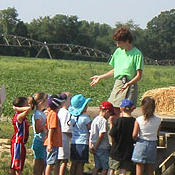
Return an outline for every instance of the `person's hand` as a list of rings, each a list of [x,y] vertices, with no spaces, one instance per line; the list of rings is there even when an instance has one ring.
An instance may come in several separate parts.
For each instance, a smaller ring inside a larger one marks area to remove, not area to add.
[[[99,82],[101,78],[100,77],[99,75],[96,75],[90,78],[91,80],[92,78],[92,83],[91,81],[90,86],[93,86]]]
[[[47,147],[47,151],[50,152],[52,152],[52,145],[50,143]]]
[[[122,92],[127,89],[129,87],[129,83],[125,83],[124,86],[121,87],[120,93],[124,93]]]
[[[17,111],[18,108],[14,106],[13,105],[13,110],[16,111]]]
[[[90,153],[95,154],[96,152],[95,148],[93,147],[90,148]]]

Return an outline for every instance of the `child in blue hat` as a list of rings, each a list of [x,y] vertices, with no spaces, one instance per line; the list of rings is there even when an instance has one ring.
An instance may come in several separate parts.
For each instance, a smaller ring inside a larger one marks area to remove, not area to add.
[[[114,122],[114,124],[112,128],[109,133],[109,134],[112,138],[112,145],[109,156],[110,156],[109,159],[110,175],[113,175],[115,171],[115,170],[119,169],[121,175],[126,175],[126,172],[127,170],[132,171],[134,170],[134,166],[131,160],[133,150],[134,146],[133,148],[134,141],[132,137],[133,127],[134,129],[135,117],[134,119],[131,115],[132,112],[135,108],[134,103],[129,99],[124,99],[121,104],[120,106],[120,110],[122,114],[122,117],[117,118]]]
[[[81,94],[77,94],[71,98],[71,104],[68,109],[71,115],[71,120],[70,118],[72,129],[71,148],[71,153],[70,158],[72,162],[70,170],[71,174],[72,175],[76,175],[83,174],[83,171],[84,163],[88,163],[89,153],[89,131],[91,123],[90,117],[86,114],[85,113],[87,110],[87,106],[88,102],[92,100],[91,98],[86,98]]]

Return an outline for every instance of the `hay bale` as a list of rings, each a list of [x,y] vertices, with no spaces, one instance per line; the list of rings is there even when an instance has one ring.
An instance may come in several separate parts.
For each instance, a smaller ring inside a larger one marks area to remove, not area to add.
[[[142,99],[147,96],[151,96],[155,99],[156,105],[156,107],[155,112],[163,115],[175,115],[175,87],[164,87],[166,88],[161,88],[150,90],[144,93],[142,97]]]

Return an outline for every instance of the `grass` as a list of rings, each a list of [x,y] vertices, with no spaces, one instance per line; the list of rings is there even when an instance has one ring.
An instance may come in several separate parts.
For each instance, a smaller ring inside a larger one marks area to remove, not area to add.
[[[112,89],[114,83],[114,79],[110,78],[105,80],[101,80],[96,86],[92,87],[88,84],[91,82],[90,77],[97,74],[101,74],[110,70],[112,67],[106,63],[81,61],[61,60],[40,59],[30,58],[10,57],[0,56],[0,73],[1,77],[0,82],[0,86],[5,83],[6,89],[6,95],[7,97],[3,105],[3,115],[7,117],[11,116],[13,113],[12,106],[12,102],[15,97],[20,96],[29,96],[33,94],[38,91],[43,91],[49,94],[57,93],[63,91],[70,91],[73,95],[78,93],[82,93],[86,97],[90,97],[94,100],[88,105],[93,106],[98,106],[101,101],[107,100]],[[139,82],[139,99],[145,91],[155,88],[162,87],[173,86],[174,84],[175,70],[173,66],[151,66],[145,65],[143,73],[143,78]]]
[[[101,80],[96,86],[90,87],[89,83],[91,82],[90,77],[97,74],[101,74],[107,72],[112,68],[106,63],[81,61],[61,60],[38,59],[32,58],[12,57],[0,56],[0,76],[1,74],[0,82],[0,86],[5,83],[6,91],[6,99],[3,105],[1,121],[0,125],[1,129],[0,136],[2,138],[6,138],[10,139],[13,133],[13,129],[11,123],[13,113],[12,104],[13,99],[18,96],[24,96],[28,97],[38,91],[43,91],[49,94],[58,93],[64,91],[70,91],[72,95],[79,93],[81,93],[86,97],[90,97],[94,100],[88,105],[93,106],[98,106],[100,102],[107,99],[112,89],[114,83],[114,79],[110,78],[105,80]],[[175,70],[173,66],[152,66],[144,65],[143,78],[139,82],[139,95],[138,100],[142,95],[142,94],[148,90],[156,88],[163,87],[173,86],[175,83],[174,79],[175,75]],[[30,136],[28,142],[26,146],[29,151],[27,154],[27,158],[23,174],[26,175],[31,174],[33,166],[33,156],[30,150],[31,145],[33,136],[32,135],[33,132],[30,127]],[[0,174],[4,175],[8,174],[9,170],[10,160],[8,153],[2,153],[0,159]],[[90,164],[85,165],[85,169],[88,170],[92,168],[92,154],[90,157]],[[139,105],[139,99],[137,104]]]

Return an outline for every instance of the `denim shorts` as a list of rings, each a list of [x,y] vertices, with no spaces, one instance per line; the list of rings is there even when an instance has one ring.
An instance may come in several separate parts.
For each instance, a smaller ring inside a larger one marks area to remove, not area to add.
[[[81,162],[86,163],[88,163],[89,155],[89,146],[84,144],[71,144],[71,153],[70,157],[71,161]]]
[[[141,163],[145,164],[148,163],[152,164],[155,163],[157,155],[157,141],[149,141],[141,139],[139,139],[136,143],[136,145],[135,145],[132,157],[132,161],[136,163]]]
[[[56,164],[58,155],[58,149],[60,148],[56,147],[52,147],[52,151],[50,152],[47,151],[47,155],[46,162],[49,166],[50,165]]]
[[[43,142],[39,140],[34,138],[32,146],[32,148],[34,152],[34,159],[41,159],[46,160],[46,146],[43,146]]]
[[[105,170],[109,169],[109,164],[108,166],[109,160],[109,151],[108,149],[104,149],[98,148],[100,149],[97,149],[96,153],[94,155],[95,167],[98,168],[102,168],[100,169]]]

